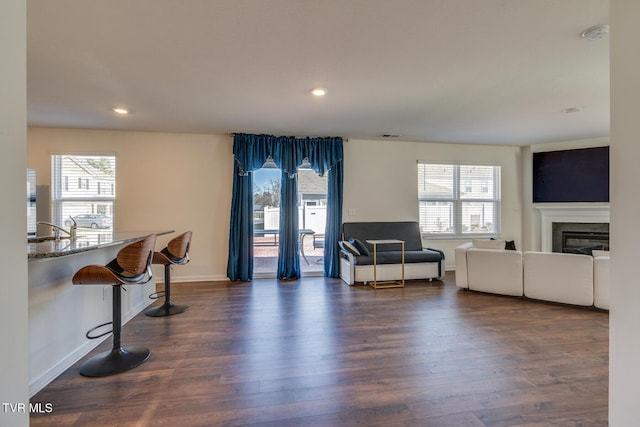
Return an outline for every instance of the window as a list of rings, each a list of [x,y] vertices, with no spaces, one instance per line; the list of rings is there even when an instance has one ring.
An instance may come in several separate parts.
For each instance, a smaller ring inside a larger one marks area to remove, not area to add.
[[[488,235],[498,235],[500,231],[500,205],[501,199],[500,182],[501,166],[453,164],[418,163],[418,183],[419,219],[422,234],[432,237],[454,237]]]
[[[72,224],[71,216],[80,228],[105,229],[111,231],[113,218],[113,206],[115,199],[116,160],[114,155],[52,155],[52,183],[51,188],[52,210],[52,221],[57,224],[68,227]]]
[[[79,177],[78,178],[78,189],[89,189],[89,181],[87,178]]]

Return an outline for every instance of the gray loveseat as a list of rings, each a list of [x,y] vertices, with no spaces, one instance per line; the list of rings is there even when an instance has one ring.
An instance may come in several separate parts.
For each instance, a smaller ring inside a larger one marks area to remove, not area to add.
[[[405,241],[405,280],[425,279],[430,280],[441,280],[444,276],[444,253],[436,249],[423,248],[418,222],[352,222],[343,224],[341,246],[340,276],[344,282],[350,285],[357,283],[366,283],[374,281],[373,264],[373,245],[365,241],[370,240],[396,239]],[[401,244],[378,244],[377,249],[377,266],[376,277],[378,281],[397,280],[402,279]]]

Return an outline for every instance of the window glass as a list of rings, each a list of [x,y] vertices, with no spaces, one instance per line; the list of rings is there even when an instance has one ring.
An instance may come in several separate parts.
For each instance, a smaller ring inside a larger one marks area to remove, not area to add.
[[[422,234],[433,237],[452,237],[470,235],[478,236],[485,235],[491,236],[500,234],[500,203],[501,199],[500,186],[501,166],[487,165],[479,165],[428,163],[418,163],[417,173],[418,180],[419,218]]]
[[[446,199],[450,199],[454,197],[454,166],[441,164],[418,164],[418,182],[419,198],[437,199],[441,198]]]
[[[102,230],[112,231],[113,224],[113,207],[115,199],[116,160],[114,155],[66,155],[52,155],[52,220],[55,224],[68,227],[75,221],[79,229],[90,229],[97,233]]]
[[[272,160],[268,160],[261,169],[252,172],[253,176],[253,205],[254,241],[253,255],[255,277],[275,277],[279,245],[279,237],[281,172]],[[324,234],[326,226],[328,180],[327,176],[320,176],[307,165],[303,164],[297,171],[297,183],[298,195],[297,199],[299,238],[302,276],[322,274],[324,266],[323,260],[324,252]]]

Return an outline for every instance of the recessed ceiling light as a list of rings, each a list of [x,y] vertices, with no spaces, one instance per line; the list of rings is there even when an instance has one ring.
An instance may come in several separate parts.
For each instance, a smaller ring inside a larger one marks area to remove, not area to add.
[[[596,25],[585,30],[581,33],[581,37],[586,40],[592,41],[596,40],[600,40],[604,38],[608,34],[609,30],[609,25]]]
[[[561,110],[561,114],[562,113],[568,114],[577,113],[583,110],[585,108],[582,106],[574,106],[576,107],[571,107]]]
[[[311,91],[311,93],[315,96],[322,96],[326,95],[327,91],[327,89],[325,88],[313,88]]]
[[[119,107],[115,107],[111,109],[116,113],[121,115],[125,115],[129,113],[129,112],[127,109]]]

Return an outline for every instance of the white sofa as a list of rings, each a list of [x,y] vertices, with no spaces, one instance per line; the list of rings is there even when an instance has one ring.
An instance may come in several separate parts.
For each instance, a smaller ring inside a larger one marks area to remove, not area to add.
[[[609,310],[609,253],[594,256],[558,253],[524,252],[500,249],[488,249],[475,247],[473,243],[469,242],[455,248],[456,285],[461,288],[477,291],[516,296],[524,296],[528,298],[582,306],[594,306],[601,309]]]
[[[594,306],[601,309],[609,310],[610,292],[610,280],[609,276],[610,272],[610,259],[609,255],[601,254],[603,255],[596,255],[594,250]]]
[[[535,252],[524,252],[524,295],[529,298],[585,306],[592,306],[594,301],[593,257],[589,255]]]
[[[522,253],[519,251],[512,251],[489,249],[481,249],[471,247],[466,252],[467,271],[474,272],[467,277],[468,287],[471,290],[516,296],[523,296],[523,276]]]

